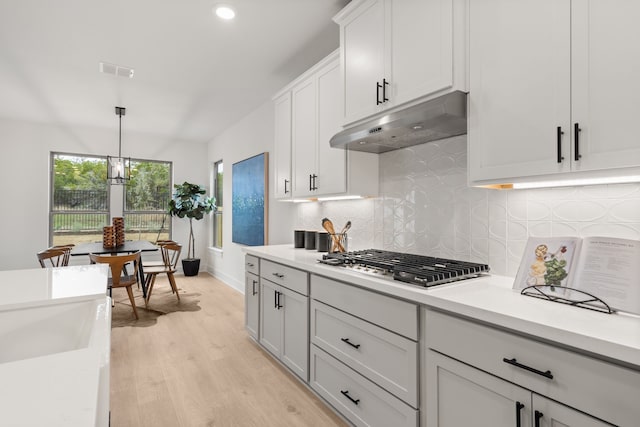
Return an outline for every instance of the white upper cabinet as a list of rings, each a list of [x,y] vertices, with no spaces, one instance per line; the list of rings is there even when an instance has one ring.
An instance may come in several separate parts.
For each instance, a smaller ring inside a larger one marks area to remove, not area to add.
[[[354,0],[333,19],[340,25],[340,35],[344,96],[342,124],[349,124],[386,110],[452,88],[465,89],[464,65],[460,63],[460,69],[454,74],[454,57],[464,62],[464,35],[454,35],[454,12],[459,10],[458,16],[464,15],[463,3],[456,0],[436,0]],[[454,56],[454,45],[456,41],[460,42],[458,56]],[[456,30],[464,32],[463,19],[456,26]]]
[[[469,179],[472,184],[495,184],[567,178],[578,178],[631,173],[620,168],[640,167],[640,146],[632,125],[634,118],[640,116],[640,107],[635,98],[640,89],[640,82],[633,74],[640,66],[640,56],[628,53],[629,41],[640,38],[640,27],[635,24],[640,17],[640,4],[629,0],[602,1],[591,0],[484,0],[469,4],[470,37],[469,74]]]
[[[290,199],[292,194],[291,179],[291,93],[287,91],[274,99],[275,120],[274,127],[274,171],[275,189],[274,194],[277,199]]]
[[[284,171],[276,184],[277,189],[281,188],[282,192],[277,193],[280,199],[299,198],[309,198],[358,195],[363,196],[375,196],[378,192],[378,156],[374,154],[348,151],[330,147],[330,139],[342,129],[340,107],[343,98],[341,87],[339,54],[335,51],[298,78],[283,92],[275,98],[276,118],[276,135],[287,135],[285,128],[288,120],[290,131],[291,181],[286,185],[290,193],[284,194]],[[280,137],[280,143],[276,140],[276,159],[287,159],[287,153],[279,154],[280,150],[286,151],[286,137]],[[286,103],[287,98],[291,104],[288,119],[284,117],[287,110]],[[276,174],[281,172],[277,163]]]
[[[629,0],[613,0],[609,1],[593,0],[572,1],[572,131],[576,125],[581,129],[578,135],[579,157],[574,166],[576,171],[581,171],[640,166],[640,140],[635,125],[640,115],[640,104],[637,99],[640,92],[640,54],[635,41],[640,40],[640,2]]]

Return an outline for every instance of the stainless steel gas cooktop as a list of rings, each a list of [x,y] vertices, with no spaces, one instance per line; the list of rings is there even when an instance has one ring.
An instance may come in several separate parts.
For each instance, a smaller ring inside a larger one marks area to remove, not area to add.
[[[372,249],[349,252],[325,254],[319,262],[326,264],[345,267],[360,272],[389,278],[417,286],[428,287],[476,277],[488,273],[489,265],[441,258]]]

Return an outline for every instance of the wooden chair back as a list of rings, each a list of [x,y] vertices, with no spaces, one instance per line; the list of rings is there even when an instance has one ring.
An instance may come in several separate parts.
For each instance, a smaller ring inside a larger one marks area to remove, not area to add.
[[[66,249],[50,248],[37,253],[37,258],[42,268],[50,268],[61,267],[66,266],[65,259],[67,253]]]
[[[64,266],[68,266],[70,258],[70,254],[75,245],[73,244],[68,244],[64,245],[59,245],[53,246],[48,249],[61,249],[66,251],[65,255],[63,259]]]
[[[113,288],[130,286],[137,283],[135,274],[138,270],[138,262],[140,262],[140,253],[139,251],[132,254],[120,255],[106,255],[90,254],[91,262],[96,263],[108,264],[110,266],[111,274],[111,285]],[[131,262],[134,264],[134,275],[123,275],[124,265]]]
[[[177,269],[178,260],[179,260],[182,248],[180,244],[173,242],[171,243],[166,243],[161,246],[161,250],[164,263],[165,263],[165,267],[173,270]]]

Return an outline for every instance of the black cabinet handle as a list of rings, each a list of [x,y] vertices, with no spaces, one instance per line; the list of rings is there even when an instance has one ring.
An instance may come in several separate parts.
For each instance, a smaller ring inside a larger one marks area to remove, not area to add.
[[[278,291],[275,291],[274,289],[274,308],[278,309]]]
[[[313,189],[312,181],[313,177],[312,179],[312,174],[310,174],[309,177],[309,191],[312,191]]]
[[[355,344],[351,342],[350,342],[349,338],[341,338],[341,342],[342,341],[356,349],[358,349],[360,346],[360,344]]]
[[[517,401],[516,402],[516,427],[521,427],[521,416],[520,418],[521,411],[524,407],[525,405]]]
[[[376,82],[376,105],[380,105],[382,103],[379,96],[380,94],[380,90],[382,87],[379,82]]]
[[[256,280],[252,280],[252,295],[256,295],[257,294],[256,287],[257,282]]]
[[[383,98],[382,102],[385,102],[389,100],[386,96],[386,86],[390,85],[389,84],[389,83],[384,77],[383,79],[383,83],[382,87],[383,93]]]
[[[287,194],[289,192],[287,188],[287,185],[289,181],[290,180],[284,179],[284,193]]]
[[[312,185],[311,190],[315,190],[314,191],[318,189],[317,186],[316,182],[317,176],[318,175],[315,174],[311,175],[312,179]]]
[[[282,274],[275,272],[277,273],[272,273],[272,275],[280,279],[284,278],[285,276],[286,275]]]
[[[534,414],[535,422],[535,427],[540,427],[540,420],[543,416],[543,413],[536,410],[535,410]]]
[[[360,399],[353,399],[349,394],[348,390],[341,390],[340,392],[353,403],[358,406]]]
[[[565,159],[562,155],[562,136],[564,133],[559,125],[557,128],[557,163],[561,163]]]
[[[278,310],[282,308],[280,296],[281,298],[282,294],[282,293],[278,291],[276,291],[277,295],[276,302],[276,307]]]
[[[574,159],[575,161],[579,161],[581,157],[579,153],[579,135],[581,131],[580,126],[579,128],[579,123],[575,123],[574,126]]]
[[[553,379],[553,375],[552,375],[551,371],[547,370],[548,371],[542,371],[517,362],[518,361],[514,358],[511,359],[503,358],[503,362],[507,363],[514,366],[518,367],[545,377],[549,379]]]

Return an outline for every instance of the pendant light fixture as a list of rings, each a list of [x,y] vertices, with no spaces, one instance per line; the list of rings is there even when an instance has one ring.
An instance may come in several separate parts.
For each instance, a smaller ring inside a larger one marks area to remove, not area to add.
[[[122,118],[126,113],[126,108],[115,106],[115,112],[119,117],[119,144],[118,157],[114,157],[108,156],[107,158],[108,164],[107,175],[108,183],[116,185],[124,185],[130,178],[130,158],[123,158],[121,153],[122,131]]]

